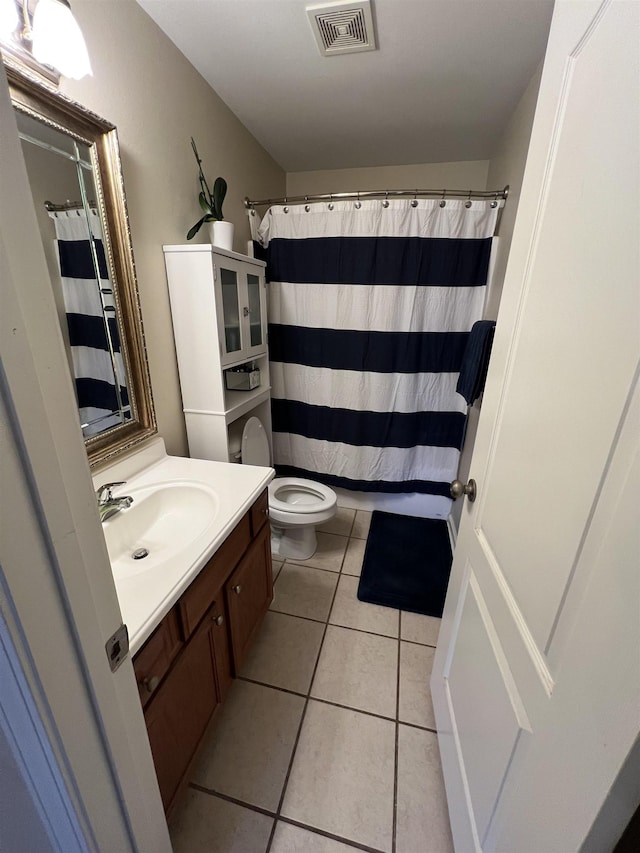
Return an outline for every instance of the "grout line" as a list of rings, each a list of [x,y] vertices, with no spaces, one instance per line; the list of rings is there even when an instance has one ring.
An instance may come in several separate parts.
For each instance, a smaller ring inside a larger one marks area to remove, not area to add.
[[[270,608],[267,612],[274,613],[290,617],[304,620],[313,622],[319,624],[326,624],[326,619],[324,620],[317,619],[312,617],[304,616],[286,611],[281,611]]]
[[[308,564],[303,562],[291,561],[287,560],[282,566],[280,571],[286,567],[294,567],[320,571],[330,574],[337,575],[340,573],[340,569],[331,569],[314,566]]]
[[[388,716],[356,707],[343,704],[308,693],[304,693],[275,685],[262,681],[238,675],[237,680],[243,681],[304,698],[308,698],[319,703],[328,705],[362,714],[390,722],[395,722],[396,716]],[[417,728],[425,728],[417,725],[413,726]]]
[[[337,841],[354,849],[362,851],[366,853],[383,853],[385,852],[368,846],[321,829],[283,816],[277,817],[280,822],[289,824],[309,831],[317,835],[333,840]]]
[[[427,731],[431,733],[438,734],[437,730],[433,728],[401,720],[398,720],[399,725],[405,726],[417,729],[423,731]]]
[[[235,679],[241,681],[265,687],[275,690],[288,694],[304,698],[309,694],[279,686],[255,679],[239,675]]]
[[[402,616],[402,611],[399,611],[397,658],[396,706],[395,723],[395,741],[394,764],[393,812],[392,835],[392,853],[396,853],[397,822],[398,802],[398,765],[399,743],[400,690],[401,654],[402,642],[401,638]]]
[[[340,842],[354,849],[360,850],[366,853],[384,853],[384,851],[371,847],[311,825],[280,815],[273,811],[242,800],[196,783],[189,783],[189,787],[202,793],[261,814],[274,820],[274,832],[277,821],[289,824],[326,838]]]
[[[418,641],[410,640],[404,639],[406,638],[401,638],[402,642],[408,643],[414,645],[436,649],[437,647],[436,645],[428,643],[422,643]]]
[[[329,623],[329,618],[335,599],[338,587],[338,584],[335,585],[327,619],[325,622],[321,642],[317,654],[316,659],[305,700],[289,763],[285,777],[277,809],[277,817],[279,818],[284,801],[301,734],[310,700],[310,694],[322,651]],[[270,853],[277,824],[277,820],[275,821],[271,831],[265,853]],[[341,575],[342,566],[344,559],[343,555],[340,571]]]
[[[197,783],[191,782],[188,786],[202,793],[213,796],[223,800],[243,807],[271,818],[276,819],[277,817],[276,813],[273,811],[242,800],[214,789],[208,788]]]

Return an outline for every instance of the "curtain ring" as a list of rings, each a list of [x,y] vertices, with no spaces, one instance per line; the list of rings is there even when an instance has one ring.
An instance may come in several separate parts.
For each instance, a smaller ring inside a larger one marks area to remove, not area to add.
[[[250,210],[250,216],[255,216],[255,210],[256,209],[252,208]]]
[[[309,212],[310,210],[310,205],[307,203],[306,203],[304,208],[306,212]],[[305,202],[308,202],[308,196],[305,195]]]
[[[498,205],[497,197],[497,193],[496,193],[493,201],[491,202],[490,207],[493,209],[495,209]]]
[[[415,208],[418,206],[417,195],[417,190],[415,190],[414,193],[414,197],[412,201],[411,200],[411,205],[414,209]]]
[[[439,208],[444,208],[446,205],[445,194],[446,196],[446,189],[443,189],[442,193],[442,197],[439,203]]]
[[[330,201],[328,205],[328,209],[331,211],[333,211],[334,207],[332,200],[332,194],[330,194]]]
[[[382,205],[385,209],[389,207],[388,195],[388,191],[386,192],[385,193],[385,197],[383,202]]]
[[[354,205],[356,209],[361,209],[361,203],[359,197],[359,191],[357,194],[357,200]]]
[[[284,204],[283,211],[286,215],[289,211],[289,209],[287,205],[287,197],[284,197]]]
[[[471,193],[472,191],[470,190],[468,195],[468,199],[465,204],[465,208],[469,209],[472,205],[471,197]]]

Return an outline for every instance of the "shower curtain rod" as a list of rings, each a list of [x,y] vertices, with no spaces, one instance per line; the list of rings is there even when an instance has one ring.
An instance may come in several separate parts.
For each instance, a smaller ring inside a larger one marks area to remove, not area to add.
[[[83,209],[84,205],[81,201],[70,201],[61,204],[57,204],[47,200],[44,202],[44,206],[48,212],[58,212]],[[88,204],[91,209],[97,210],[96,202],[89,200]]]
[[[425,198],[432,198],[445,200],[449,198],[461,198],[469,200],[480,199],[507,199],[509,192],[509,184],[501,190],[490,191],[417,189],[413,190],[360,191],[339,193],[333,193],[275,198],[271,199],[252,200],[245,196],[244,202],[245,208],[252,209],[258,206],[277,204],[299,204],[318,201],[349,200],[351,199],[358,200],[369,198],[381,198],[386,199],[390,197]]]

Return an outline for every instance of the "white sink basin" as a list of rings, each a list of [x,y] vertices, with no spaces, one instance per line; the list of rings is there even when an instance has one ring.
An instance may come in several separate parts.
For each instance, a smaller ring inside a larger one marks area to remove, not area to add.
[[[203,483],[179,480],[134,488],[120,487],[116,496],[130,495],[133,499],[132,506],[121,510],[104,522],[103,529],[114,577],[125,577],[158,569],[187,551],[203,537],[210,539],[219,511],[219,500],[215,491]],[[145,555],[138,559],[133,556],[136,552]]]

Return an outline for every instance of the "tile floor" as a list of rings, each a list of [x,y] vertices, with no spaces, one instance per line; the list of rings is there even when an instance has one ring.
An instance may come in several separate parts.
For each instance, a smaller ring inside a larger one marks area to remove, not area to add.
[[[189,789],[169,826],[175,853],[348,853],[354,849],[387,853],[449,853],[453,850],[428,684],[440,620],[358,602],[356,594],[371,514],[339,507],[336,517],[318,533],[319,547],[314,557],[306,561],[274,561],[275,597],[239,679],[233,687],[191,773]]]

